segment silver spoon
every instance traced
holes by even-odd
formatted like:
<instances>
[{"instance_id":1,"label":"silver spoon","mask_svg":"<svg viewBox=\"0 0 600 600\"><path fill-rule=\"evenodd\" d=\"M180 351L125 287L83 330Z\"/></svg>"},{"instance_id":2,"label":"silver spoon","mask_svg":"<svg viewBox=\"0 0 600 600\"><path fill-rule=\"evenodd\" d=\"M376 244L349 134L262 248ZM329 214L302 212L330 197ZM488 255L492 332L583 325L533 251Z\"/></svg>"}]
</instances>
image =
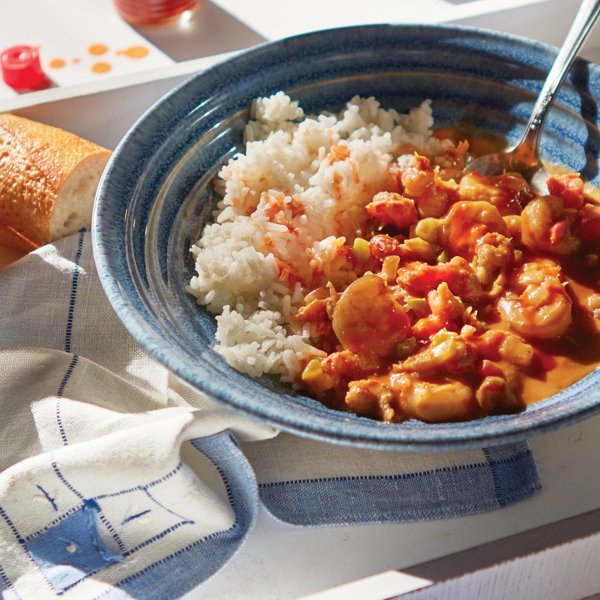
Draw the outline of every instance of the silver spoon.
<instances>
[{"instance_id":1,"label":"silver spoon","mask_svg":"<svg viewBox=\"0 0 600 600\"><path fill-rule=\"evenodd\" d=\"M538 154L539 141L544 121L552 105L556 95L581 47L592 30L600 13L600 0L583 0L552 67L536 101L532 114L521 138L514 146L502 152L482 156L471 161L466 167L466 171L492 176L508 172L519 172L540 192L547 193L546 182L549 176Z\"/></svg>"}]
</instances>

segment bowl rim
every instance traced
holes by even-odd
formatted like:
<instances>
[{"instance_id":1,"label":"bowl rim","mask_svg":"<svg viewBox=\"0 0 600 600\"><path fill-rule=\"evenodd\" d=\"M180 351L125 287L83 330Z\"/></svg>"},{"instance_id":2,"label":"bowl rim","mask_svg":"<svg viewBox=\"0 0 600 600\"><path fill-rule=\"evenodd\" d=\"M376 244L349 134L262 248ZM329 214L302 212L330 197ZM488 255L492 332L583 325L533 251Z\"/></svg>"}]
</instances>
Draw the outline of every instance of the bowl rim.
<instances>
[{"instance_id":1,"label":"bowl rim","mask_svg":"<svg viewBox=\"0 0 600 600\"><path fill-rule=\"evenodd\" d=\"M209 395L235 411L259 420L276 428L321 441L382 450L427 451L474 448L518 442L534 435L545 433L590 417L600 412L600 397L590 394L572 405L544 412L527 410L517 415L507 415L466 422L439 424L408 429L401 424L387 424L363 418L353 421L352 426L343 431L338 427L332 432L330 419L319 413L308 422L286 412L271 411L259 406L243 402L225 386L209 379L202 380L192 377L186 367L175 357L163 353L163 340L135 307L124 287L115 275L114 265L119 262L114 253L114 245L108 242L102 233L103 213L111 187L113 174L124 150L136 135L141 125L151 121L157 109L172 101L192 87L240 59L255 60L265 53L272 52L291 43L303 43L324 35L352 35L355 31L375 33L384 29L439 32L473 35L486 39L504 42L539 51L552 58L558 52L555 46L521 36L468 25L440 24L394 24L384 23L342 27L309 32L277 40L267 41L240 52L188 78L158 100L135 121L117 145L104 172L97 190L92 219L92 246L98 274L105 293L114 310L136 342L156 360L192 387ZM583 59L577 59L588 64L596 78L600 83L600 67ZM595 370L577 383L585 386L598 370ZM535 403L543 408L549 399ZM505 429L499 430L498 425L505 421ZM131 268L129 257L122 257ZM339 413L341 419L346 413Z\"/></svg>"}]
</instances>

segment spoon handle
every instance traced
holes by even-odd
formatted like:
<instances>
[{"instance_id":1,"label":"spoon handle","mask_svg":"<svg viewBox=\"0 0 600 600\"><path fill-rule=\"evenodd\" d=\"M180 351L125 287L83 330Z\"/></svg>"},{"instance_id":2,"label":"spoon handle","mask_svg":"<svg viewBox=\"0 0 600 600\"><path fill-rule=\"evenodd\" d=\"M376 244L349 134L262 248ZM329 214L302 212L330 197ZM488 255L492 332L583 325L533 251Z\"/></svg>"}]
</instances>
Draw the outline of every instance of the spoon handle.
<instances>
[{"instance_id":1,"label":"spoon handle","mask_svg":"<svg viewBox=\"0 0 600 600\"><path fill-rule=\"evenodd\" d=\"M533 111L522 138L515 148L520 147L525 150L524 154L532 153L537 156L537 149L543 122L554 101L556 95L581 47L592 30L600 13L600 0L583 0L552 67L536 101Z\"/></svg>"}]
</instances>

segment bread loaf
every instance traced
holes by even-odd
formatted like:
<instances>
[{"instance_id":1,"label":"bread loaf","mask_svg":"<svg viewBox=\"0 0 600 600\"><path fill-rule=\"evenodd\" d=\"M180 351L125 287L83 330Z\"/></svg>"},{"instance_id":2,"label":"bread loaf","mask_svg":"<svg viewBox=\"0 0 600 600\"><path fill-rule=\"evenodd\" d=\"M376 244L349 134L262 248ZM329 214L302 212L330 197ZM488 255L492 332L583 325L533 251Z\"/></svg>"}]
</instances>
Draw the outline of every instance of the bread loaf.
<instances>
[{"instance_id":1,"label":"bread loaf","mask_svg":"<svg viewBox=\"0 0 600 600\"><path fill-rule=\"evenodd\" d=\"M102 173L111 154L108 150L66 131L14 115L5 113L0 115L0 243L22 251L27 251L75 232L84 227L90 227L94 197Z\"/></svg>"}]
</instances>

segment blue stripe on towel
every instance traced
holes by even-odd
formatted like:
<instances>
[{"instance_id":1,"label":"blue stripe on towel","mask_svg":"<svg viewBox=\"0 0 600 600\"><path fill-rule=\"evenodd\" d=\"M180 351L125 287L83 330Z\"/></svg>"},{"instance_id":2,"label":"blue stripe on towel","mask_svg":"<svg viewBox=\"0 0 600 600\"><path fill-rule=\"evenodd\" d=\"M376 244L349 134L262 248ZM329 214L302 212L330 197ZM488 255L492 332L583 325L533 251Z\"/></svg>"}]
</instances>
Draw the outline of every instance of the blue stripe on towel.
<instances>
[{"instance_id":1,"label":"blue stripe on towel","mask_svg":"<svg viewBox=\"0 0 600 600\"><path fill-rule=\"evenodd\" d=\"M266 507L276 518L294 525L339 525L365 523L404 522L439 519L471 515L497 509L533 495L541 488L532 454L525 442L504 447L484 450L486 461L416 473L379 476L356 476L286 481L259 485L260 498Z\"/></svg>"}]
</instances>

